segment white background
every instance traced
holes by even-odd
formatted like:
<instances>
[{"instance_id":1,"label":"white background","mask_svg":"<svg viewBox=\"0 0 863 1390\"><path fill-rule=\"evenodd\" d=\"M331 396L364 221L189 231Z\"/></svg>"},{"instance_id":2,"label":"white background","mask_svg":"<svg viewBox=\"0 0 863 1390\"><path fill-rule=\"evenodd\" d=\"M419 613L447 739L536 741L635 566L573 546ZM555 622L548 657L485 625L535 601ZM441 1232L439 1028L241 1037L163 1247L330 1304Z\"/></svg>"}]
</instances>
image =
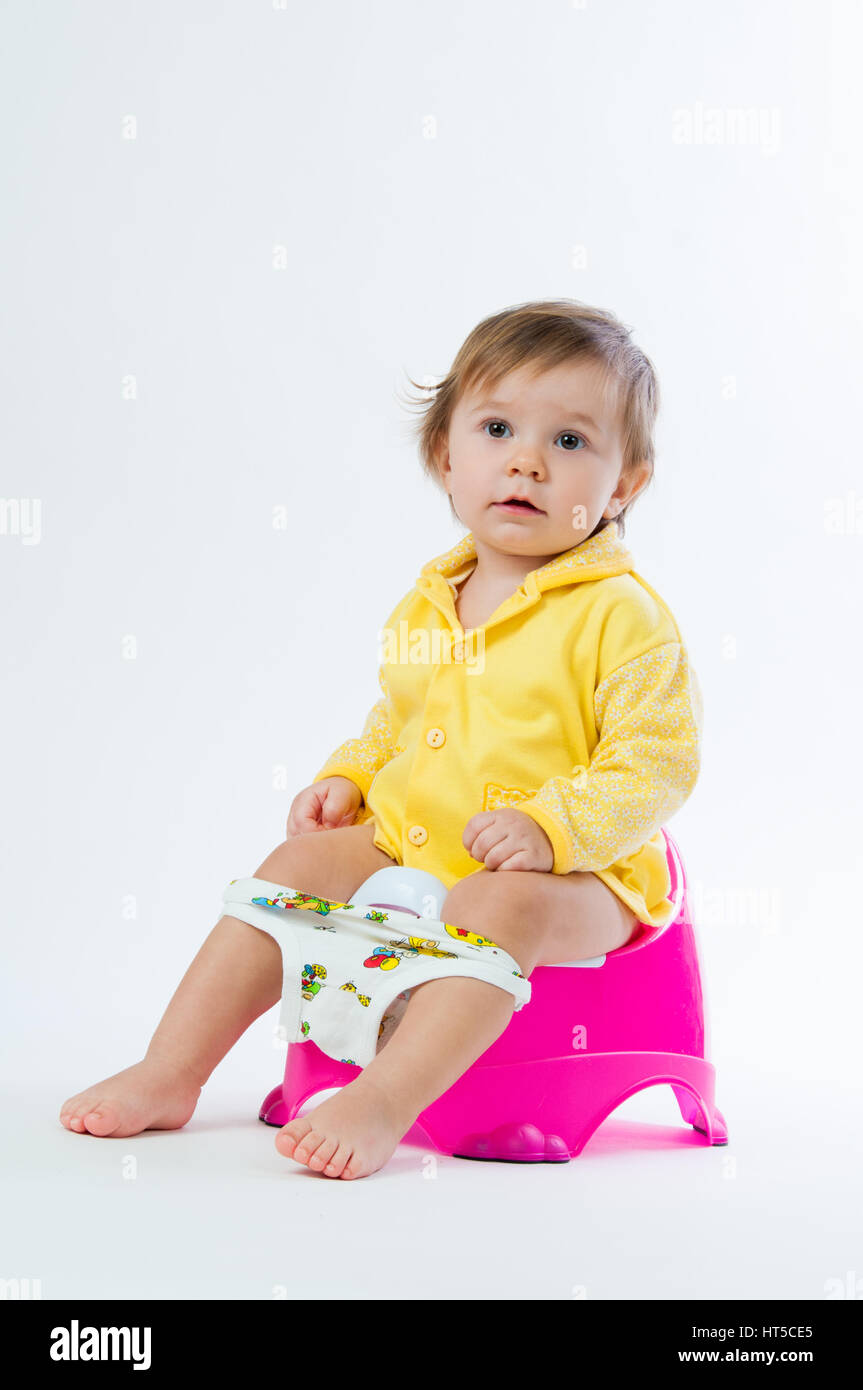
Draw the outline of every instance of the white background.
<instances>
[{"instance_id":1,"label":"white background","mask_svg":"<svg viewBox=\"0 0 863 1390\"><path fill-rule=\"evenodd\" d=\"M15 1214L0 1276L42 1278L43 1297L269 1297L274 1284L352 1298L363 1288L364 1259L314 1238L310 1208L358 1231L355 1252L388 1250L374 1277L381 1297L440 1296L641 1298L829 1298L832 1281L863 1279L859 1206L861 881L859 687L863 522L859 414L861 360L860 5L852 3L445 0L411 3L24 3L2 5L2 421L2 896L6 962L2 1067ZM607 1147L614 1120L565 1168L439 1162L438 1182L423 1181L422 1151L405 1147L375 1177L350 1184L314 1177L278 1155L256 1109L285 1063L272 1038L277 1010L258 1020L215 1073L186 1129L103 1143L64 1131L56 1116L65 1097L139 1059L174 988L219 914L222 890L280 843L291 800L376 701L377 629L425 563L460 538L444 496L422 475L402 392L443 375L470 328L509 303L572 296L617 312L657 366L663 395L655 481L629 514L625 542L678 619L705 697L704 757L697 789L669 827L684 856L700 938L719 1103L731 1130L729 1148L692 1147L668 1087L625 1103L643 1122L631 1147ZM675 139L685 117L716 108L724 140ZM759 138L733 139L737 109L760 112ZM121 1176L124 1155L147 1156L136 1182ZM495 1211L531 1214L503 1233ZM398 1211L381 1218L381 1197L395 1185ZM480 1224L462 1249L467 1210Z\"/></svg>"}]
</instances>

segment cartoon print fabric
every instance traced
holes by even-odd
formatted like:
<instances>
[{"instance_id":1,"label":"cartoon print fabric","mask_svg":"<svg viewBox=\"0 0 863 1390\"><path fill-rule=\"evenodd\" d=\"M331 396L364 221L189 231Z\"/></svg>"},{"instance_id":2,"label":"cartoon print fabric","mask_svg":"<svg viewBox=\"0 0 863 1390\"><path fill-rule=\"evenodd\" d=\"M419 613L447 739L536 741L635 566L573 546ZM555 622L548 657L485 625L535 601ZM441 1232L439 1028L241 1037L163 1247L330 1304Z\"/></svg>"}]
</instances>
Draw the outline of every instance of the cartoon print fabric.
<instances>
[{"instance_id":1,"label":"cartoon print fabric","mask_svg":"<svg viewBox=\"0 0 863 1390\"><path fill-rule=\"evenodd\" d=\"M271 934L281 947L283 959L283 988L279 1023L287 1043L311 1040L332 1058L364 1068L394 1033L408 1003L411 989L428 979L449 976L474 977L513 993L517 1012L530 1000L531 986L513 957L490 938L436 919L418 918L411 911L337 902L255 878L232 880L223 894L223 911Z\"/></svg>"}]
</instances>

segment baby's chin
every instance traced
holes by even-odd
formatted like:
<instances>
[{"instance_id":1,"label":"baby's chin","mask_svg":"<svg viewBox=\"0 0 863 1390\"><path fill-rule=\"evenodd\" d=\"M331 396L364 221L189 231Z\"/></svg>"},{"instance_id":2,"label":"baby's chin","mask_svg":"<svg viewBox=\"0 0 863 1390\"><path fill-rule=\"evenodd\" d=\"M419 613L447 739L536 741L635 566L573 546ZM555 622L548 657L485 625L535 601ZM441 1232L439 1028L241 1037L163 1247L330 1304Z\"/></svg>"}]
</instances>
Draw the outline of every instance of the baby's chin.
<instances>
[{"instance_id":1,"label":"baby's chin","mask_svg":"<svg viewBox=\"0 0 863 1390\"><path fill-rule=\"evenodd\" d=\"M572 528L567 518L556 524L544 514L523 519L519 515L499 514L490 525L488 517L478 519L476 526L471 529L475 539L480 541L490 550L502 555L548 557L559 555L579 544L589 533L586 529L577 531Z\"/></svg>"}]
</instances>

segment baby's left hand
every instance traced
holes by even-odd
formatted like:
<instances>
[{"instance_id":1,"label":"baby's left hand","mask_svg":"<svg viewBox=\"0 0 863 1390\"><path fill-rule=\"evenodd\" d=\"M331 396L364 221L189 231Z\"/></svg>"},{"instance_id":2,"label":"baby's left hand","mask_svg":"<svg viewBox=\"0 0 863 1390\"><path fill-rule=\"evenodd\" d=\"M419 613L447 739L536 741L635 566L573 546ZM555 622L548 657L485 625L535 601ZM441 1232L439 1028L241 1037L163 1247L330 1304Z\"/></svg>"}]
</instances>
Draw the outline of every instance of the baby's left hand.
<instances>
[{"instance_id":1,"label":"baby's left hand","mask_svg":"<svg viewBox=\"0 0 863 1390\"><path fill-rule=\"evenodd\" d=\"M530 816L515 809L505 808L476 814L468 821L463 834L463 845L472 857L484 863L487 869L551 871L554 859L553 848L547 835Z\"/></svg>"}]
</instances>

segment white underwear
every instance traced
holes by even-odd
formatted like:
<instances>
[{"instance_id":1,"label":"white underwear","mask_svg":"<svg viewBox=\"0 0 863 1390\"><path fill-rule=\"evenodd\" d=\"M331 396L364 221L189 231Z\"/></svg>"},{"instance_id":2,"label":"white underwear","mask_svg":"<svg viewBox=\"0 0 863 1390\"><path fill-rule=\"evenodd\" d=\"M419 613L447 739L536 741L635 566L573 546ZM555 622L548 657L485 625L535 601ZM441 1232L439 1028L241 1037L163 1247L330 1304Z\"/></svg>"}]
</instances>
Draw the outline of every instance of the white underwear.
<instances>
[{"instance_id":1,"label":"white underwear","mask_svg":"<svg viewBox=\"0 0 863 1390\"><path fill-rule=\"evenodd\" d=\"M233 880L223 894L224 912L271 934L282 949L283 985L279 1026L287 1043L312 1040L324 1053L339 1061L365 1067L388 1040L406 1009L411 988L433 978L453 976L469 977L492 984L515 995L517 1012L531 999L531 987L514 958L493 941L469 930L393 908L338 903L257 878Z\"/></svg>"}]
</instances>

